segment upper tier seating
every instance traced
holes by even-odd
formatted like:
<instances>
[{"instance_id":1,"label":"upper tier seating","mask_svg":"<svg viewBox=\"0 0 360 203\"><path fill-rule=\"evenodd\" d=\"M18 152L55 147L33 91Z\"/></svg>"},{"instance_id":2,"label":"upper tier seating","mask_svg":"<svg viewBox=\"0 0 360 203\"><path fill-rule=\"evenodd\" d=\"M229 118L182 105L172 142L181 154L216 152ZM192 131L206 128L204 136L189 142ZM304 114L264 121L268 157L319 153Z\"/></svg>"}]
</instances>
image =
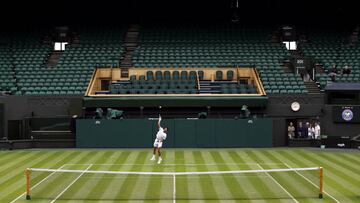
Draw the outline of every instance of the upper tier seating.
<instances>
[{"instance_id":1,"label":"upper tier seating","mask_svg":"<svg viewBox=\"0 0 360 203\"><path fill-rule=\"evenodd\" d=\"M299 76L292 74L285 74L281 67L282 61L290 56L286 49L282 44L272 43L268 39L272 29L262 28L243 28L239 26L214 26L206 27L202 26L192 27L166 27L146 27L141 30L140 41L140 45L135 51L132 59L135 67L215 67L238 66L255 66L260 74L264 86L267 93L306 93L307 91L302 80Z\"/></svg>"},{"instance_id":2,"label":"upper tier seating","mask_svg":"<svg viewBox=\"0 0 360 203\"><path fill-rule=\"evenodd\" d=\"M122 41L125 29L104 28L94 30L80 29L79 32L80 43L67 45L56 67L47 67L45 64L48 57L52 50L51 44L45 44L41 41L46 34L45 31L40 32L16 34L10 37L2 37L2 44L0 44L0 64L1 76L0 89L9 90L14 94L38 95L59 94L63 95L82 94L84 93L91 78L93 71L96 66L117 66L124 50Z\"/></svg>"},{"instance_id":3,"label":"upper tier seating","mask_svg":"<svg viewBox=\"0 0 360 203\"><path fill-rule=\"evenodd\" d=\"M307 42L303 43L301 46L301 50L306 56L313 57L317 63L321 64L325 69L325 73L317 74L316 78L320 85L323 89L331 80L327 73L331 70L333 64L336 64L338 72L336 79L337 82L360 82L360 44L350 45L348 41L349 33L342 33L337 30L325 30L323 29L319 31L313 30L306 34L307 38ZM351 67L351 73L343 75L341 69L346 65Z\"/></svg>"},{"instance_id":4,"label":"upper tier seating","mask_svg":"<svg viewBox=\"0 0 360 203\"><path fill-rule=\"evenodd\" d=\"M12 64L10 60L11 58L10 50L9 47L0 44L0 91L10 91L14 93L18 91L17 90L15 83L16 83L14 76L15 74L12 68Z\"/></svg>"}]
</instances>

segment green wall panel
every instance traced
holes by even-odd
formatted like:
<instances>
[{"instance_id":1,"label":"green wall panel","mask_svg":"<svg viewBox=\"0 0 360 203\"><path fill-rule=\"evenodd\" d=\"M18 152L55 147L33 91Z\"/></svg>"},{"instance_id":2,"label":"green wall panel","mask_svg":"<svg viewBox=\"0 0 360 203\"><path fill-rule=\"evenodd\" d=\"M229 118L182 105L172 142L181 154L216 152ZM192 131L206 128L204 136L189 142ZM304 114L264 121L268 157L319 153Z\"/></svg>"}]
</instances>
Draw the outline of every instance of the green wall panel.
<instances>
[{"instance_id":1,"label":"green wall panel","mask_svg":"<svg viewBox=\"0 0 360 203\"><path fill-rule=\"evenodd\" d=\"M162 127L169 127L168 137L162 146L170 148L175 147L183 148L210 147L272 147L272 119L255 119L250 122L245 119L205 119L197 120L175 119L166 119L162 121ZM77 120L77 134L76 138L77 146L81 148L88 147L110 147L133 148L145 148L152 147L158 128L156 120L136 119L112 120L98 120L99 123L94 119Z\"/></svg>"},{"instance_id":2,"label":"green wall panel","mask_svg":"<svg viewBox=\"0 0 360 203\"><path fill-rule=\"evenodd\" d=\"M197 137L196 135L197 141L197 146L200 147L212 147L216 146L215 135L216 134L215 129L215 120L206 120L208 119L202 120L202 119L196 121L197 126L196 131Z\"/></svg>"},{"instance_id":3,"label":"green wall panel","mask_svg":"<svg viewBox=\"0 0 360 203\"><path fill-rule=\"evenodd\" d=\"M191 120L175 120L175 130L176 134L175 139L176 147L184 148L187 147L195 148L199 146L197 146L196 131L196 122L195 122Z\"/></svg>"}]
</instances>

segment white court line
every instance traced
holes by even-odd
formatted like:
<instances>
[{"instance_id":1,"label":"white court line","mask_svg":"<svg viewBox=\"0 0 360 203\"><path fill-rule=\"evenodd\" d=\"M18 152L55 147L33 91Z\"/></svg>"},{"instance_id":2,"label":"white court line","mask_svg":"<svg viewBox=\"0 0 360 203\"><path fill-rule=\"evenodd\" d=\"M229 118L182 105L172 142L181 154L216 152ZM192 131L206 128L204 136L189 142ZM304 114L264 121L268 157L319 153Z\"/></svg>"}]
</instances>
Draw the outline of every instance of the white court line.
<instances>
[{"instance_id":1,"label":"white court line","mask_svg":"<svg viewBox=\"0 0 360 203\"><path fill-rule=\"evenodd\" d=\"M56 173L55 171L53 172L47 176L39 182L30 188L30 191L37 187L39 185L46 180ZM9 203L13 203L20 199L22 197L26 195L26 192L25 192L12 201ZM68 164L65 164L60 167L57 169L61 169L67 165Z\"/></svg>"},{"instance_id":2,"label":"white court line","mask_svg":"<svg viewBox=\"0 0 360 203\"><path fill-rule=\"evenodd\" d=\"M66 190L67 190L81 177L85 172L86 171L93 165L91 164L85 169L86 170L82 173L67 186L55 199L50 202L51 203L55 202L62 194L66 192Z\"/></svg>"},{"instance_id":3,"label":"white court line","mask_svg":"<svg viewBox=\"0 0 360 203\"><path fill-rule=\"evenodd\" d=\"M160 164L163 166L209 166L226 165L256 165L260 164L265 165L283 165L283 163L222 163L224 164L218 163L200 164L193 163L189 163L187 164ZM94 166L98 166L105 165L103 166L110 165L118 165L131 166L135 165L134 166L140 165L138 166L153 166L156 164L93 164L95 163L91 164ZM89 163L87 164L66 164L69 165L89 165Z\"/></svg>"},{"instance_id":4,"label":"white court line","mask_svg":"<svg viewBox=\"0 0 360 203\"><path fill-rule=\"evenodd\" d=\"M176 175L173 175L173 203L176 203Z\"/></svg>"},{"instance_id":5,"label":"white court line","mask_svg":"<svg viewBox=\"0 0 360 203\"><path fill-rule=\"evenodd\" d=\"M319 189L319 186L318 186L310 180L303 175L297 171L294 172L296 173L300 176L302 177L314 186ZM328 195L328 196L334 200L336 201L334 202L340 203L340 201L335 198L324 190L323 189L324 194ZM292 167L286 163L284 163L284 165L291 169Z\"/></svg>"},{"instance_id":6,"label":"white court line","mask_svg":"<svg viewBox=\"0 0 360 203\"><path fill-rule=\"evenodd\" d=\"M295 201L293 202L299 203L285 188L277 181L268 173L266 171L266 173L268 176L269 177L281 188ZM262 165L258 164L258 167L263 170L264 170L264 168L260 166Z\"/></svg>"}]
</instances>

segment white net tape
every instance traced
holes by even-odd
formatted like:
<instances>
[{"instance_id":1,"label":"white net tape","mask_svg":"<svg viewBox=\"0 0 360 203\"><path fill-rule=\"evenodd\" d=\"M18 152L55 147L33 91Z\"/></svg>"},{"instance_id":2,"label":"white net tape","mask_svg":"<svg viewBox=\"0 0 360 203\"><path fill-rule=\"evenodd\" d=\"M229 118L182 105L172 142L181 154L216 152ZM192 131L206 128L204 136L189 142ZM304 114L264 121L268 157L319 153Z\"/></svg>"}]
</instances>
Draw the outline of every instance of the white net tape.
<instances>
[{"instance_id":1,"label":"white net tape","mask_svg":"<svg viewBox=\"0 0 360 203\"><path fill-rule=\"evenodd\" d=\"M281 172L301 171L305 171L320 170L321 167L313 167L309 168L292 168L276 169L272 169L250 170L245 170L223 171L217 171L195 172L144 172L122 171L104 171L82 170L74 170L58 169L54 169L32 168L28 168L27 170L31 171L46 172L50 172L71 173L78 173L99 174L105 174L138 175L164 175L171 176L176 175L174 176L183 175L200 175L221 174L229 174L250 173L260 173Z\"/></svg>"}]
</instances>

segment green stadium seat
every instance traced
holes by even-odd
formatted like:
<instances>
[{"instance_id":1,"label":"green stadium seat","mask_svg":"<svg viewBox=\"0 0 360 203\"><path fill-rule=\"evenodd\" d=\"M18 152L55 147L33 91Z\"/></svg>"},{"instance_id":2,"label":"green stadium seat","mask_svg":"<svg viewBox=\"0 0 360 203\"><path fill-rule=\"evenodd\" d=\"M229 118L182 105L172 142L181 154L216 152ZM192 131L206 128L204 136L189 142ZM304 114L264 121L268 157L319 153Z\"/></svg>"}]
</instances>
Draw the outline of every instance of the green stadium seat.
<instances>
[{"instance_id":1,"label":"green stadium seat","mask_svg":"<svg viewBox=\"0 0 360 203\"><path fill-rule=\"evenodd\" d=\"M223 80L223 75L222 71L218 71L220 70L216 71L216 80Z\"/></svg>"},{"instance_id":2,"label":"green stadium seat","mask_svg":"<svg viewBox=\"0 0 360 203\"><path fill-rule=\"evenodd\" d=\"M179 71L173 71L173 80L179 80Z\"/></svg>"},{"instance_id":3,"label":"green stadium seat","mask_svg":"<svg viewBox=\"0 0 360 203\"><path fill-rule=\"evenodd\" d=\"M228 70L227 73L227 80L232 80L234 76L234 72L232 70Z\"/></svg>"}]
</instances>

